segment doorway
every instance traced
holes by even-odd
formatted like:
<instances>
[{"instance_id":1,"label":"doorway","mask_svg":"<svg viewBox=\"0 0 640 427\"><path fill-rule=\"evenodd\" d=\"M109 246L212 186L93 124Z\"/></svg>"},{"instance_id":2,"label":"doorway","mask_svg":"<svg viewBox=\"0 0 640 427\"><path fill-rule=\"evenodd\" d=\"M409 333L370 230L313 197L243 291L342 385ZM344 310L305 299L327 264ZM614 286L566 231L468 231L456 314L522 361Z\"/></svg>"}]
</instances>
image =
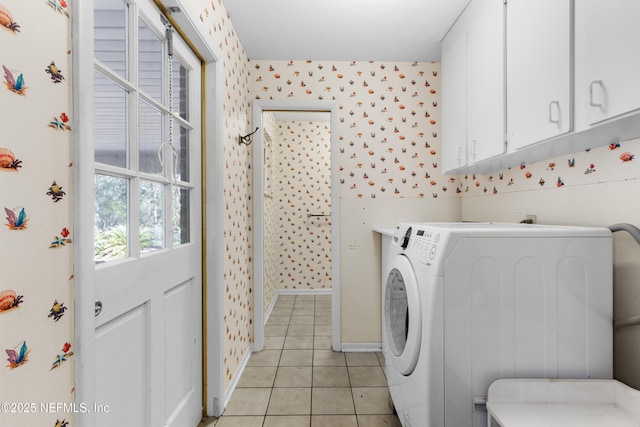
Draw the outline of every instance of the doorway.
<instances>
[{"instance_id":1,"label":"doorway","mask_svg":"<svg viewBox=\"0 0 640 427\"><path fill-rule=\"evenodd\" d=\"M327 256L330 266L332 318L332 346L335 351L341 351L340 318L340 237L338 157L339 150L336 129L338 129L338 103L331 101L321 101L306 103L290 101L255 100L253 106L253 123L262 128L265 114L283 117L287 114L305 115L307 121L312 121L324 114L327 125L334 132L327 132L329 136L327 159L330 171L325 188L330 188L330 196L325 193L327 202L324 206L309 204L309 206L297 207L304 223L299 225L293 224L293 228L303 233L312 226L318 231L329 226L330 230L327 234L331 241ZM284 233L265 228L265 220L270 215L269 206L273 204L274 186L272 170L275 142L277 135L271 135L263 129L254 136L253 161L254 239L254 351L260 351L264 348L265 298L274 298L272 285L267 290L265 286L269 273L265 274L269 252L269 243L274 237L274 233ZM295 272L293 265L284 280L293 280L303 284L308 276L318 274L311 271L317 267L326 269L321 260L322 254L301 255L303 262ZM302 171L295 169L305 161L301 159L285 161L282 167L301 175L295 181L309 179L309 175L302 176ZM294 190L296 199L310 198L315 195L305 193L310 190L294 189L290 178L288 186ZM321 187L325 182L317 182ZM286 150L295 150L292 146ZM312 152L304 156L313 156Z\"/></svg>"}]
</instances>

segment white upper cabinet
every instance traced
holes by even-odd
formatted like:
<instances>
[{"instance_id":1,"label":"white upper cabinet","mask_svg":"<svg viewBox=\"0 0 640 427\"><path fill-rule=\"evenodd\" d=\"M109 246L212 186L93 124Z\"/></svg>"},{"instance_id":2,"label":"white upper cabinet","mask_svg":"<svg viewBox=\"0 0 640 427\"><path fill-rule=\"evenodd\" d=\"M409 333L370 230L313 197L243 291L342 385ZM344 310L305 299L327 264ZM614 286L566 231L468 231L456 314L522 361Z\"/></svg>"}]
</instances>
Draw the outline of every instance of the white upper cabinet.
<instances>
[{"instance_id":1,"label":"white upper cabinet","mask_svg":"<svg viewBox=\"0 0 640 427\"><path fill-rule=\"evenodd\" d=\"M462 16L451 29L442 43L441 71L442 77L441 83L442 99L441 103L442 109L442 136L443 140L442 155L442 169L447 172L467 165L467 147L466 142L467 134L467 33Z\"/></svg>"},{"instance_id":2,"label":"white upper cabinet","mask_svg":"<svg viewBox=\"0 0 640 427\"><path fill-rule=\"evenodd\" d=\"M448 33L442 44L442 73L443 157L442 162L445 173L504 153L505 114L504 99L504 0L477 0L471 2Z\"/></svg>"},{"instance_id":3,"label":"white upper cabinet","mask_svg":"<svg viewBox=\"0 0 640 427\"><path fill-rule=\"evenodd\" d=\"M518 165L552 158L611 143L640 137L640 0L472 0L442 42L443 169L445 173L487 173Z\"/></svg>"},{"instance_id":4,"label":"white upper cabinet","mask_svg":"<svg viewBox=\"0 0 640 427\"><path fill-rule=\"evenodd\" d=\"M496 156L505 152L504 138L505 134L505 99L504 46L505 42L504 27L504 13L505 8L503 0L484 0L479 2L472 3L469 8L473 18L469 26L468 39L468 103L469 109L468 113L467 132L468 164L472 164Z\"/></svg>"},{"instance_id":5,"label":"white upper cabinet","mask_svg":"<svg viewBox=\"0 0 640 427\"><path fill-rule=\"evenodd\" d=\"M571 131L573 114L572 101L572 0L507 0L507 52L506 56L507 72L507 120L508 150L512 151ZM600 2L604 6L609 2Z\"/></svg>"},{"instance_id":6,"label":"white upper cabinet","mask_svg":"<svg viewBox=\"0 0 640 427\"><path fill-rule=\"evenodd\" d=\"M576 123L578 130L582 130L600 122L632 111L640 108L640 0L575 0L576 44Z\"/></svg>"}]
</instances>

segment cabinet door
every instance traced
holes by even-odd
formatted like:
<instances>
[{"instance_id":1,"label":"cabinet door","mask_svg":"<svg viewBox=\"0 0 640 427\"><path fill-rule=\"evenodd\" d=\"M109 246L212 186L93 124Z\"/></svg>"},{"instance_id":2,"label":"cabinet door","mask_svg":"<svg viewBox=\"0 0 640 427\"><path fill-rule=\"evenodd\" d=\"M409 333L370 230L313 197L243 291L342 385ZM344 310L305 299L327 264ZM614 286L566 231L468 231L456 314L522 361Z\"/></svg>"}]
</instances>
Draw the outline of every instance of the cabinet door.
<instances>
[{"instance_id":1,"label":"cabinet door","mask_svg":"<svg viewBox=\"0 0 640 427\"><path fill-rule=\"evenodd\" d=\"M576 4L576 46L583 54L583 58L577 57L577 74L580 78L577 87L582 96L586 96L586 122L592 124L640 108L640 27L638 23L640 16L640 0L608 0L604 2L597 0L578 0Z\"/></svg>"},{"instance_id":2,"label":"cabinet door","mask_svg":"<svg viewBox=\"0 0 640 427\"><path fill-rule=\"evenodd\" d=\"M467 11L472 15L468 33L468 128L467 133L468 163L472 164L495 156L504 153L505 149L504 139L505 127L504 34L504 0L477 0L469 5Z\"/></svg>"},{"instance_id":3,"label":"cabinet door","mask_svg":"<svg viewBox=\"0 0 640 427\"><path fill-rule=\"evenodd\" d=\"M442 154L442 166L445 173L457 168L467 166L466 150L467 126L467 35L461 19L456 23L442 43L441 67L442 71L442 134L443 141Z\"/></svg>"},{"instance_id":4,"label":"cabinet door","mask_svg":"<svg viewBox=\"0 0 640 427\"><path fill-rule=\"evenodd\" d=\"M571 25L572 19L571 0L507 0L507 123L509 151L510 151L572 131L572 91L571 87L572 59L572 30Z\"/></svg>"}]
</instances>

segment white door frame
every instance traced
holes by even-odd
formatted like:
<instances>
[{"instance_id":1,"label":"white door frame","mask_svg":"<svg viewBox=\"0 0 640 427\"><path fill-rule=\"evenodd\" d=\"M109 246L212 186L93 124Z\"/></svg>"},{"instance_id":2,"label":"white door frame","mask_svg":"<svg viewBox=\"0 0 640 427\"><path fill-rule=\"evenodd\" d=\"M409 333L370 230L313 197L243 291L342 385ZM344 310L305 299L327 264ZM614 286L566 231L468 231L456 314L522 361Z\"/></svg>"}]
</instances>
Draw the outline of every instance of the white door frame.
<instances>
[{"instance_id":1,"label":"white door frame","mask_svg":"<svg viewBox=\"0 0 640 427\"><path fill-rule=\"evenodd\" d=\"M204 26L187 13L192 9L183 4L188 0L154 0L161 10L176 6L184 12L172 14L175 26L181 30L203 62L202 147L203 164L202 173L206 179L203 183L203 305L203 349L204 377L203 392L206 415L219 416L223 412L224 392L224 324L223 319L224 287L223 265L224 257L223 226L223 208L224 164L223 154L224 128L223 108L224 72L221 51L210 40ZM74 2L72 21L73 68L74 180L74 297L75 357L75 401L92 407L95 402L95 325L94 306L95 302L94 279L94 199L94 123L92 114L79 113L93 111L93 80L94 76L93 53L93 0ZM95 425L93 413L76 413L76 425Z\"/></svg>"},{"instance_id":2,"label":"white door frame","mask_svg":"<svg viewBox=\"0 0 640 427\"><path fill-rule=\"evenodd\" d=\"M338 129L339 117L339 104L335 101L303 101L281 100L253 100L253 120L254 128L261 125L263 111L322 111L330 113L331 181L331 224L332 296L332 347L334 351L341 351L340 302L340 222L339 147ZM264 346L264 310L263 306L264 290L264 240L263 223L264 219L263 166L263 151L262 132L255 132L253 139L253 181L254 221L253 225L254 235L254 336L253 351L261 351Z\"/></svg>"}]
</instances>

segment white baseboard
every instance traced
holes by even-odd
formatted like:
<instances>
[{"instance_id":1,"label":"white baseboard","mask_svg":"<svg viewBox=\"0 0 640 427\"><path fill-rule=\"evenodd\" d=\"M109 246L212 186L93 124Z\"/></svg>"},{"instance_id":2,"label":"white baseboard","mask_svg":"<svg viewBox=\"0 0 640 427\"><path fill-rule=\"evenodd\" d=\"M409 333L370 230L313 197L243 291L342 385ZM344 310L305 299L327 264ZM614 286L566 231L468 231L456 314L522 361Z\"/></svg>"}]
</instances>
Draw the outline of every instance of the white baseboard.
<instances>
[{"instance_id":1,"label":"white baseboard","mask_svg":"<svg viewBox=\"0 0 640 427\"><path fill-rule=\"evenodd\" d=\"M235 375L225 393L224 400L224 405L222 409L222 414L227 406L235 390L245 368L253 352L252 346L250 346L248 350L245 354L237 370Z\"/></svg>"},{"instance_id":2,"label":"white baseboard","mask_svg":"<svg viewBox=\"0 0 640 427\"><path fill-rule=\"evenodd\" d=\"M274 308L278 298L279 294L277 292L276 295L272 300L264 315L264 324L265 326Z\"/></svg>"},{"instance_id":3,"label":"white baseboard","mask_svg":"<svg viewBox=\"0 0 640 427\"><path fill-rule=\"evenodd\" d=\"M371 343L341 343L341 352L378 352L382 351L382 347L381 343L377 342Z\"/></svg>"},{"instance_id":4,"label":"white baseboard","mask_svg":"<svg viewBox=\"0 0 640 427\"><path fill-rule=\"evenodd\" d=\"M332 295L332 289L322 288L324 289L282 289L278 290L277 294L280 295Z\"/></svg>"}]
</instances>

